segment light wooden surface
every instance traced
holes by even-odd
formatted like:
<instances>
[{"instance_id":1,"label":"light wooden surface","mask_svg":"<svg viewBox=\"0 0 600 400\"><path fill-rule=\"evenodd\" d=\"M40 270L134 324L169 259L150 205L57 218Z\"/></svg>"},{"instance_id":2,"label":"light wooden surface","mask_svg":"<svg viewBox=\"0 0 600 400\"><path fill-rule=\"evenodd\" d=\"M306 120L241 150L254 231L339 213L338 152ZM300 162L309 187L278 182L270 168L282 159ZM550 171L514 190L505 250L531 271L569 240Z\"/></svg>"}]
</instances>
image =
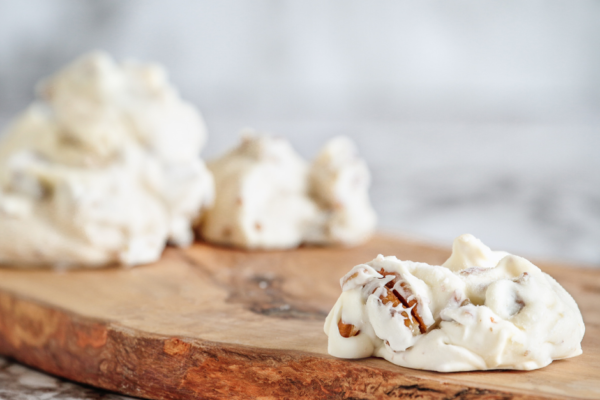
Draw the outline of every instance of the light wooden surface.
<instances>
[{"instance_id":1,"label":"light wooden surface","mask_svg":"<svg viewBox=\"0 0 600 400\"><path fill-rule=\"evenodd\" d=\"M375 358L353 361L335 359L327 354L327 338L323 331L324 318L340 293L339 278L355 264L370 260L380 253L401 258L440 264L450 251L403 239L379 236L366 245L353 249L304 248L295 251L250 253L198 244L184 250L168 248L159 263L130 269L81 270L68 272L0 270L0 352L39 369L77 381L131 395L157 399L200 398L380 398L469 398L477 396L486 398L565 397L600 398L600 271L537 264L557 279L576 299L583 313L587 331L583 343L584 355L572 359L558 361L541 370L529 372L500 371L444 374L406 369Z\"/></svg>"}]
</instances>

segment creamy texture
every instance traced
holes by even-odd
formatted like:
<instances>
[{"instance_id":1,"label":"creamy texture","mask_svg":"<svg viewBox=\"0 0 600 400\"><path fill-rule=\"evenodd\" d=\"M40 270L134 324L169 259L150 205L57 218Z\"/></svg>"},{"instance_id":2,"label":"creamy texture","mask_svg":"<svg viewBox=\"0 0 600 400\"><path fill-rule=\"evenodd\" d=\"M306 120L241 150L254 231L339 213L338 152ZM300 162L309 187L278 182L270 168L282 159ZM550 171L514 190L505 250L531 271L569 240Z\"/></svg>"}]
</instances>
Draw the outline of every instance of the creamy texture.
<instances>
[{"instance_id":1,"label":"creamy texture","mask_svg":"<svg viewBox=\"0 0 600 400\"><path fill-rule=\"evenodd\" d=\"M380 255L369 263L357 265L341 281L343 292L325 322L325 332L329 337L328 350L331 355L344 358L381 357L395 364L407 367L445 372L494 369L532 370L546 366L554 360L576 356L582 353L581 344L585 329L581 314L573 298L551 277L525 259L502 252L494 252L471 235L463 235L455 240L451 257L440 267Z\"/></svg>"},{"instance_id":2,"label":"creamy texture","mask_svg":"<svg viewBox=\"0 0 600 400\"><path fill-rule=\"evenodd\" d=\"M130 265L150 262L158 259L167 241L177 245L188 245L193 239L192 224L213 201L214 187L212 176L199 157L206 136L204 122L196 110L181 99L169 83L165 73L159 66L132 62L117 64L107 54L96 52L82 57L40 85L40 99L15 120L0 142L0 263L18 266L48 264L56 266L98 266L115 263Z\"/></svg>"},{"instance_id":3,"label":"creamy texture","mask_svg":"<svg viewBox=\"0 0 600 400\"><path fill-rule=\"evenodd\" d=\"M210 242L252 249L280 249L296 247L303 243L325 245L355 245L368 239L374 230L376 217L368 198L370 176L364 161L358 157L353 143L345 137L334 138L326 144L311 164L302 159L285 139L247 132L243 137L240 145L208 165L215 179L217 197L213 207L207 211L205 219L199 229L201 235Z\"/></svg>"}]
</instances>

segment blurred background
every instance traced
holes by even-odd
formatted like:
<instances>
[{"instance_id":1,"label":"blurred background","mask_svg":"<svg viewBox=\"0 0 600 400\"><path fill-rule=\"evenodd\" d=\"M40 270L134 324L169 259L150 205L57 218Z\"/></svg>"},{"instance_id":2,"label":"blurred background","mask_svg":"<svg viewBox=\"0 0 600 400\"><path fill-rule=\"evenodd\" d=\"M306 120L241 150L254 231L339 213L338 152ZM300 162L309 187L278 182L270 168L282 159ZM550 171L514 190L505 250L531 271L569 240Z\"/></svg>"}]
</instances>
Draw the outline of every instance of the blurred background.
<instances>
[{"instance_id":1,"label":"blurred background","mask_svg":"<svg viewBox=\"0 0 600 400\"><path fill-rule=\"evenodd\" d=\"M287 137L304 157L311 158L327 138L341 134L353 137L373 171L372 199L384 231L407 234L449 247L453 237L470 231L488 245L530 257L600 266L600 2L594 0L466 1L424 0L420 1L224 0L217 1L95 0L0 0L0 125L2 129L33 100L35 83L86 51L103 48L119 59L132 58L164 64L183 97L199 107L209 127L209 141L202 157L212 158L234 144L242 127L251 127Z\"/></svg>"}]
</instances>

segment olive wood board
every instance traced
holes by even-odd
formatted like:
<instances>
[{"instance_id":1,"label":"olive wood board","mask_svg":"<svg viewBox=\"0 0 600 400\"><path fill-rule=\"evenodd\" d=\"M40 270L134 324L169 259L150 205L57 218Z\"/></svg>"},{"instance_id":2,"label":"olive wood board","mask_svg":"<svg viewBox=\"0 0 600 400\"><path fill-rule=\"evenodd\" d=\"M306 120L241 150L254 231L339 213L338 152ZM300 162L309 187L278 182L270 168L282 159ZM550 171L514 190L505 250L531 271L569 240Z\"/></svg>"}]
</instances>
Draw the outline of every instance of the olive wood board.
<instances>
[{"instance_id":1,"label":"olive wood board","mask_svg":"<svg viewBox=\"0 0 600 400\"><path fill-rule=\"evenodd\" d=\"M583 314L587 330L583 342L583 356L553 362L549 367L533 371L500 371L440 373L402 368L381 359L343 360L328 355L323 322L340 293L339 279L356 264L368 261L381 254L440 265L451 251L406 238L378 235L367 244L354 248L303 248L291 251L249 252L197 243L186 249L167 248L159 262L128 269L116 267L101 269L68 271L0 269L0 353L35 368L75 381L129 395L153 399L252 399L300 398L304 399L473 398L501 399L544 398L600 398L600 270L536 263L555 278L575 297Z\"/></svg>"}]
</instances>

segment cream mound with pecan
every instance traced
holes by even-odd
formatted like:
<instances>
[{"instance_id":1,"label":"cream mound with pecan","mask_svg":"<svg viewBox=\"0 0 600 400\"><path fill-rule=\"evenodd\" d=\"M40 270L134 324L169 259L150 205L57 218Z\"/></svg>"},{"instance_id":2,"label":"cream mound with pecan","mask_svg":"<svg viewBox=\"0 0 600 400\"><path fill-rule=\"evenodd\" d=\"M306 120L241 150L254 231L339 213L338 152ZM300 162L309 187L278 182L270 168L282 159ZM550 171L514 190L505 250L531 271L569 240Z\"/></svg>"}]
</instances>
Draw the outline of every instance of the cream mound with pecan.
<instances>
[{"instance_id":1,"label":"cream mound with pecan","mask_svg":"<svg viewBox=\"0 0 600 400\"><path fill-rule=\"evenodd\" d=\"M328 350L331 355L343 358L381 357L400 366L444 372L497 369L531 370L544 367L554 360L577 356L582 353L581 344L585 329L581 314L573 298L551 277L525 259L503 252L492 251L472 235L462 235L455 240L451 257L440 267L380 255L371 262L355 266L341 281L343 292L326 319L325 332L328 336Z\"/></svg>"},{"instance_id":2,"label":"cream mound with pecan","mask_svg":"<svg viewBox=\"0 0 600 400\"><path fill-rule=\"evenodd\" d=\"M156 65L133 62L116 63L105 53L95 52L78 59L41 84L38 101L17 118L0 142L0 263L18 266L45 265L95 267L114 263L133 265L158 260L167 241L177 245L188 245L193 239L192 225L212 200L214 191L212 177L199 156L206 137L204 121L195 108L182 100L169 82L163 69Z\"/></svg>"},{"instance_id":3,"label":"cream mound with pecan","mask_svg":"<svg viewBox=\"0 0 600 400\"><path fill-rule=\"evenodd\" d=\"M370 177L366 164L357 154L355 146L347 137L336 137L327 142L310 165L294 151L289 142L282 138L246 132L238 146L220 158L207 164L215 177L216 197L213 207L209 209L199 230L202 237L210 242L251 249L277 249L294 248L303 243L322 245L356 245L368 239L374 231L376 217L369 200L368 192Z\"/></svg>"}]
</instances>

